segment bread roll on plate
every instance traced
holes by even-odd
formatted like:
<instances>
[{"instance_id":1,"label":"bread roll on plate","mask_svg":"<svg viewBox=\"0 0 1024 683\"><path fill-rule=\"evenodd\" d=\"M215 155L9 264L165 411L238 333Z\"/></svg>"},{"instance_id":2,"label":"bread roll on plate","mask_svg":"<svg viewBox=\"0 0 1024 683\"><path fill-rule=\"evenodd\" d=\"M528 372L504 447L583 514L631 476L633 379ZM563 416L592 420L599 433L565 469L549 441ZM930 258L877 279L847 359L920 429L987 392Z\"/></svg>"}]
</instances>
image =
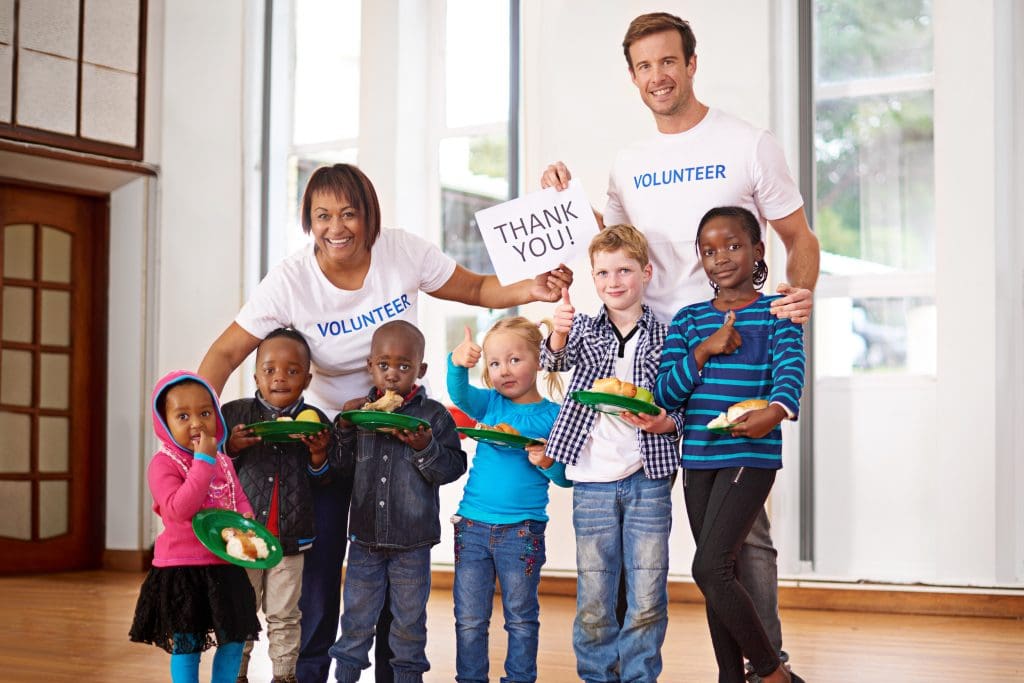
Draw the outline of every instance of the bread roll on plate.
<instances>
[{"instance_id":1,"label":"bread roll on plate","mask_svg":"<svg viewBox=\"0 0 1024 683\"><path fill-rule=\"evenodd\" d=\"M760 399L749 399L734 404L729 407L725 413L721 413L706 425L708 429L724 429L730 427L740 417L748 412L767 408L769 404L768 400Z\"/></svg>"},{"instance_id":2,"label":"bread roll on plate","mask_svg":"<svg viewBox=\"0 0 1024 683\"><path fill-rule=\"evenodd\" d=\"M383 396L373 402L366 402L361 409L366 410L384 412L394 412L403 405L404 399L392 390L386 390Z\"/></svg>"},{"instance_id":3,"label":"bread roll on plate","mask_svg":"<svg viewBox=\"0 0 1024 683\"><path fill-rule=\"evenodd\" d=\"M635 397L637 392L637 388L635 384L629 382L625 382L615 377L608 377L595 380L591 388L592 391L613 394L631 398Z\"/></svg>"},{"instance_id":4,"label":"bread roll on plate","mask_svg":"<svg viewBox=\"0 0 1024 683\"><path fill-rule=\"evenodd\" d=\"M482 423L477 423L475 429L494 431L516 435L521 434L517 429L506 423L499 423L493 426Z\"/></svg>"}]
</instances>

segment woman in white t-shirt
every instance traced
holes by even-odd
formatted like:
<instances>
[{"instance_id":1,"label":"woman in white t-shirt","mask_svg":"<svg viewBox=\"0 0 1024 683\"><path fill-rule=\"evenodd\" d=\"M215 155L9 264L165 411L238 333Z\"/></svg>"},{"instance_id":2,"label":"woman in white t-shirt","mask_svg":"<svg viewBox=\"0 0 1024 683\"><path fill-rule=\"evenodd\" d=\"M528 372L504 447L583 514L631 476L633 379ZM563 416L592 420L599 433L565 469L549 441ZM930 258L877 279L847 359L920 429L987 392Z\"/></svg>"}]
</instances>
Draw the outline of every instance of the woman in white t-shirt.
<instances>
[{"instance_id":1,"label":"woman in white t-shirt","mask_svg":"<svg viewBox=\"0 0 1024 683\"><path fill-rule=\"evenodd\" d=\"M282 261L269 272L231 324L210 347L198 371L219 393L230 375L269 332L280 327L292 327L306 338L312 353L313 379L304 398L333 417L347 400L366 394L372 384L366 365L372 333L382 322L403 319L416 324L418 294L422 291L439 298L490 308L504 308L539 300L555 302L572 281L572 272L565 267L507 286L501 286L494 275L479 275L460 266L428 241L399 229L381 229L379 202L371 180L354 165L340 164L317 169L310 177L302 198L301 219L303 230L314 238L312 244ZM343 481L321 490L316 497L317 540L305 559L302 600L302 646L297 671L299 681L326 681L330 661L327 651L335 638L338 622L340 570L345 550L345 526L351 482Z\"/></svg>"}]
</instances>

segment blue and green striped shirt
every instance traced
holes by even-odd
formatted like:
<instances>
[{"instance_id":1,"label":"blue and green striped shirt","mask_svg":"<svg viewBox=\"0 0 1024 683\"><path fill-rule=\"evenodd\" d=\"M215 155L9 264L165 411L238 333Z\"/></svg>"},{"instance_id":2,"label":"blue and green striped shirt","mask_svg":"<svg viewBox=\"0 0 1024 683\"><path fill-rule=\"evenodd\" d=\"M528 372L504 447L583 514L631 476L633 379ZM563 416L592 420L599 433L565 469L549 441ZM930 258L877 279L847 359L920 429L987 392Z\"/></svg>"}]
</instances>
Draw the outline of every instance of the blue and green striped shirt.
<instances>
[{"instance_id":1,"label":"blue and green striped shirt","mask_svg":"<svg viewBox=\"0 0 1024 683\"><path fill-rule=\"evenodd\" d=\"M699 372L692 351L723 324L726 314L715 309L711 301L685 307L677 313L669 328L654 389L656 403L670 411L685 405L685 420L681 450L683 467L691 469L715 469L741 466L774 469L781 468L781 428L777 427L761 439L733 437L708 431L705 425L734 403L751 398L762 398L782 404L796 419L803 385L805 360L802 327L788 319L779 319L770 312L770 303L779 296L763 296L736 311L735 327L742 339L742 345L732 354L712 356Z\"/></svg>"}]
</instances>

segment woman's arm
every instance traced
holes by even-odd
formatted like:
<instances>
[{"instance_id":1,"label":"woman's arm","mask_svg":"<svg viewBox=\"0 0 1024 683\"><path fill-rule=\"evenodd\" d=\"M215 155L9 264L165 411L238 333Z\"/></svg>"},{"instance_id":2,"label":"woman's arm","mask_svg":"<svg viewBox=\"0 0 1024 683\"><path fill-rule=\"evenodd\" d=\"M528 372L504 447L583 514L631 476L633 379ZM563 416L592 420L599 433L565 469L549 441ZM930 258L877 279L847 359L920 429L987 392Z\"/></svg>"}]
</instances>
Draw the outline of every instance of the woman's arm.
<instances>
[{"instance_id":1,"label":"woman's arm","mask_svg":"<svg viewBox=\"0 0 1024 683\"><path fill-rule=\"evenodd\" d=\"M250 334L233 321L229 326L213 343L202 360L198 369L198 374L209 382L215 391L220 395L229 376L260 343L260 339Z\"/></svg>"},{"instance_id":2,"label":"woman's arm","mask_svg":"<svg viewBox=\"0 0 1024 683\"><path fill-rule=\"evenodd\" d=\"M556 269L542 274L531 280L525 280L506 286L502 286L496 276L479 274L457 265L451 277L440 288L428 293L438 298L489 308L506 308L535 301L545 301L554 302L560 299L562 289L571 285L573 275L571 270L563 264Z\"/></svg>"}]
</instances>

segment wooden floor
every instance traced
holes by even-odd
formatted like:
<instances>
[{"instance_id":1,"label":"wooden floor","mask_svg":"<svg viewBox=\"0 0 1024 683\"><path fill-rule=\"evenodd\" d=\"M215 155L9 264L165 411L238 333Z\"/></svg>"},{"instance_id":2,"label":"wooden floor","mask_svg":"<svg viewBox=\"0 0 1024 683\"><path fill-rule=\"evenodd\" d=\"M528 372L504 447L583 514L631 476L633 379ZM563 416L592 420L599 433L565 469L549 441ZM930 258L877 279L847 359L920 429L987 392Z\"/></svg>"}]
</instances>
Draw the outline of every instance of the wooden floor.
<instances>
[{"instance_id":1,"label":"wooden floor","mask_svg":"<svg viewBox=\"0 0 1024 683\"><path fill-rule=\"evenodd\" d=\"M812 683L963 681L973 683L1024 681L1024 622L1018 620L889 615L792 609L783 614L786 642L795 670ZM154 682L168 679L168 655L154 647L131 643L126 638L142 574L87 572L26 577L0 577L0 680L6 683L82 681ZM709 682L717 679L702 606L673 603L664 655L663 682ZM542 600L539 681L577 681L570 637L575 602L570 598L545 596ZM430 597L428 653L432 666L426 681L454 680L454 636L451 593L439 589ZM492 680L500 678L504 641L499 607L492 626ZM258 644L250 676L252 683L270 681L265 639ZM206 655L202 680L207 680L210 655Z\"/></svg>"}]
</instances>

